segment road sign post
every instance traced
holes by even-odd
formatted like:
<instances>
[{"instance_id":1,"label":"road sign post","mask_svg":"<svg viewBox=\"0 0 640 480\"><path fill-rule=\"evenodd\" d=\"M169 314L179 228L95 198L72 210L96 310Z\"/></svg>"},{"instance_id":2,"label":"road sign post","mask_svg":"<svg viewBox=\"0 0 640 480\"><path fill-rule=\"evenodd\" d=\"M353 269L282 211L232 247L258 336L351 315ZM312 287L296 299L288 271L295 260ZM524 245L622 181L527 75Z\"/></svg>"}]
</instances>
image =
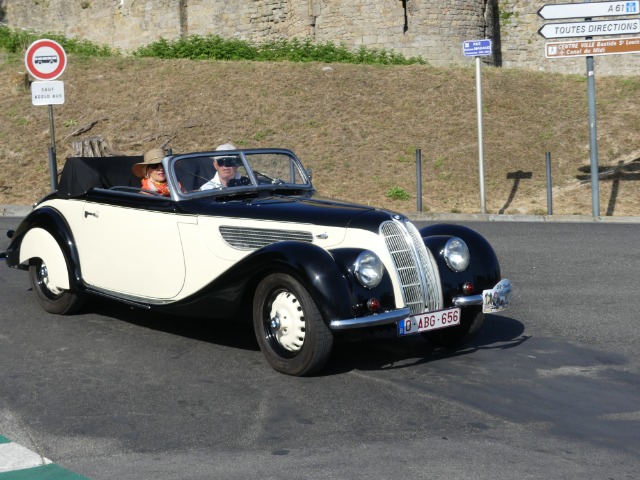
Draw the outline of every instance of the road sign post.
<instances>
[{"instance_id":1,"label":"road sign post","mask_svg":"<svg viewBox=\"0 0 640 480\"><path fill-rule=\"evenodd\" d=\"M592 213L594 217L600 217L599 194L598 161L596 111L594 58L593 56L586 56L587 78L588 102L588 117L590 133L590 164L592 192Z\"/></svg>"},{"instance_id":2,"label":"road sign post","mask_svg":"<svg viewBox=\"0 0 640 480\"><path fill-rule=\"evenodd\" d=\"M476 91L478 135L479 169L480 198L481 202L481 213L486 214L486 202L484 178L483 134L482 107L482 94L481 67L480 56L487 56L492 54L492 43L491 39L482 39L480 40L471 40L463 42L463 52L464 56L471 56L475 57Z\"/></svg>"},{"instance_id":3,"label":"road sign post","mask_svg":"<svg viewBox=\"0 0 640 480\"><path fill-rule=\"evenodd\" d=\"M584 18L583 22L558 23L546 24L537 31L545 38L585 37L585 41L561 42L546 43L545 48L545 58L559 58L577 56L586 56L588 105L588 118L590 137L590 160L592 191L592 211L594 217L600 217L596 113L594 55L635 53L640 51L640 37L593 41L594 36L630 34L640 33L640 18L593 21L593 17L616 17L640 14L640 0L623 0L621 1L592 1L581 3L555 4L545 5L536 12L544 19L550 20L576 18Z\"/></svg>"},{"instance_id":4,"label":"road sign post","mask_svg":"<svg viewBox=\"0 0 640 480\"><path fill-rule=\"evenodd\" d=\"M49 115L51 142L49 149L49 163L51 187L52 191L56 191L58 187L57 174L57 166L55 144L55 134L53 112L53 104L64 104L64 86L62 81L53 81L63 73L67 64L67 58L63 47L53 40L41 39L32 43L27 49L25 56L25 65L29 73L38 80L32 83L32 105L48 105Z\"/></svg>"}]
</instances>

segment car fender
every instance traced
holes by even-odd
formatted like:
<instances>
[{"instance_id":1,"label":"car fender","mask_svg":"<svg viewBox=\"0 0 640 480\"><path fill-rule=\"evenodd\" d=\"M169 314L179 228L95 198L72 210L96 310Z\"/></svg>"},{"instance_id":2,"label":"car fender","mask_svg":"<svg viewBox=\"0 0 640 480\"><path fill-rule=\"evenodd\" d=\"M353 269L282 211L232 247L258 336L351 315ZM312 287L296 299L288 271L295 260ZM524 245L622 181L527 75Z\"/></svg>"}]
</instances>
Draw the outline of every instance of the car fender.
<instances>
[{"instance_id":1,"label":"car fender","mask_svg":"<svg viewBox=\"0 0 640 480\"><path fill-rule=\"evenodd\" d=\"M501 279L500 266L495 252L487 240L477 232L465 226L446 224L438 224L425 227L419 230L425 244L430 249L438 264L442 284L445 306L451 305L451 297L462 294L462 285L466 282L470 282L474 285L476 293L481 293L483 289L493 288ZM458 273L454 272L448 267L444 258L444 246L451 237L458 237L465 241L469 249L470 261L466 270Z\"/></svg>"},{"instance_id":2,"label":"car fender","mask_svg":"<svg viewBox=\"0 0 640 480\"><path fill-rule=\"evenodd\" d=\"M58 244L52 235L42 228L33 228L26 233L21 243L20 254L20 264L24 263L33 258L40 258L47 267L49 284L58 288L68 290L70 287L69 278L69 274L64 256Z\"/></svg>"},{"instance_id":3,"label":"car fender","mask_svg":"<svg viewBox=\"0 0 640 480\"><path fill-rule=\"evenodd\" d=\"M252 303L255 290L260 281L271 273L285 273L294 277L307 289L327 323L337 319L353 318L356 303L350 283L349 274L341 264L331 253L313 244L294 241L283 241L268 245L248 255L197 293L180 301L161 307L165 311L201 317L228 317L236 315L245 307Z\"/></svg>"},{"instance_id":4,"label":"car fender","mask_svg":"<svg viewBox=\"0 0 640 480\"><path fill-rule=\"evenodd\" d=\"M299 242L287 241L273 244L256 253L256 257L265 266L264 271L277 270L291 274L303 284L316 303L326 321L336 319L353 317L353 301L350 294L350 289L345 272L341 270L333 255L327 251L315 245Z\"/></svg>"},{"instance_id":5,"label":"car fender","mask_svg":"<svg viewBox=\"0 0 640 480\"><path fill-rule=\"evenodd\" d=\"M65 289L82 288L80 267L74 238L68 224L60 212L50 207L42 207L31 212L20 224L14 233L7 251L7 263L9 267L24 269L28 269L28 261L32 258L41 258L49 268L50 275L54 275L56 285ZM66 279L57 278L64 275L66 271Z\"/></svg>"}]
</instances>

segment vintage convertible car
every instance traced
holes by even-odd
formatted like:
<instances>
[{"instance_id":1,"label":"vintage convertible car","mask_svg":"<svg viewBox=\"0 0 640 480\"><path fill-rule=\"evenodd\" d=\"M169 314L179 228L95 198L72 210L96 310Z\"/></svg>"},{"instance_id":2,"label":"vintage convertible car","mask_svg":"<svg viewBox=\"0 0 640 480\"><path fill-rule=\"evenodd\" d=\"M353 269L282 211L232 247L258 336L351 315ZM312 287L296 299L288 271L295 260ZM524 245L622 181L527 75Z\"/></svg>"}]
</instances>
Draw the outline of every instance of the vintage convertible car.
<instances>
[{"instance_id":1,"label":"vintage convertible car","mask_svg":"<svg viewBox=\"0 0 640 480\"><path fill-rule=\"evenodd\" d=\"M419 230L403 215L374 208L317 197L309 175L293 152L283 149L246 149L167 155L162 161L170 186L170 198L141 190L140 180L131 174L132 165L142 157L69 158L64 165L58 190L38 202L12 235L6 254L8 266L28 270L35 297L48 313L69 314L78 310L87 298L97 294L145 309L155 309L184 316L232 320L251 318L260 349L275 370L292 375L308 375L324 367L336 335L379 328L393 329L401 336L418 333L438 346L455 347L467 342L482 326L486 313L504 309L510 301L511 283L501 277L499 263L491 246L481 235L464 226L437 224ZM215 174L213 162L237 167L237 180L226 187L200 190ZM144 263L142 253L152 251L162 268Z\"/></svg>"}]
</instances>

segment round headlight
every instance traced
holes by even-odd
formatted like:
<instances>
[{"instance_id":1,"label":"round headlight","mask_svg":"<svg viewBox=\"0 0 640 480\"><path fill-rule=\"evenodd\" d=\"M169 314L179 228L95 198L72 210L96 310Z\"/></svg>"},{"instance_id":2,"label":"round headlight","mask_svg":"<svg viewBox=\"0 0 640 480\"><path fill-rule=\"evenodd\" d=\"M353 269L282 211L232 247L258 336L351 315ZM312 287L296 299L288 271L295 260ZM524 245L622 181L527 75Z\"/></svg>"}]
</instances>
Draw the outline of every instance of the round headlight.
<instances>
[{"instance_id":1,"label":"round headlight","mask_svg":"<svg viewBox=\"0 0 640 480\"><path fill-rule=\"evenodd\" d=\"M358 257L354 266L354 272L356 277L361 284L363 286L370 289L376 287L381 282L384 270L383 264L377 255L371 251L365 250Z\"/></svg>"},{"instance_id":2,"label":"round headlight","mask_svg":"<svg viewBox=\"0 0 640 480\"><path fill-rule=\"evenodd\" d=\"M469 263L470 256L468 248L465 242L461 239L457 237L451 237L446 243L444 250L444 257L448 267L455 272L460 272L465 270Z\"/></svg>"}]
</instances>

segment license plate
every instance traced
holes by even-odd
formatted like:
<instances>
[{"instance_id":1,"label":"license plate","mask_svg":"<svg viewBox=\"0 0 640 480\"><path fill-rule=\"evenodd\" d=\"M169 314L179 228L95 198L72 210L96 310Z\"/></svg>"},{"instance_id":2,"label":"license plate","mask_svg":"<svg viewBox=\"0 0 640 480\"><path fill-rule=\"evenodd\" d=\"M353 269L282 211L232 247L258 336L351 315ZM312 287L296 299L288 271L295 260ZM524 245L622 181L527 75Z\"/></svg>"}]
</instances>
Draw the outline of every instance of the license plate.
<instances>
[{"instance_id":1,"label":"license plate","mask_svg":"<svg viewBox=\"0 0 640 480\"><path fill-rule=\"evenodd\" d=\"M400 336L418 333L444 328L461 324L460 323L461 311L459 307L414 315L398 322L398 335Z\"/></svg>"}]
</instances>

